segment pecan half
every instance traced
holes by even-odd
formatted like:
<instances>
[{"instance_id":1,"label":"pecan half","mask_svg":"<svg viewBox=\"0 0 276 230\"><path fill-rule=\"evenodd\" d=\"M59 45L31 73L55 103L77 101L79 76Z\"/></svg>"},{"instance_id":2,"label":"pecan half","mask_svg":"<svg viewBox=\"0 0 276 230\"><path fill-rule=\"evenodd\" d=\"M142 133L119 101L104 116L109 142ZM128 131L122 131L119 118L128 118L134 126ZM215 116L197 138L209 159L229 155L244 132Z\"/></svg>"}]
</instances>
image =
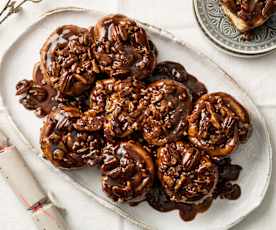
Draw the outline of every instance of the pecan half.
<instances>
[{"instance_id":1,"label":"pecan half","mask_svg":"<svg viewBox=\"0 0 276 230\"><path fill-rule=\"evenodd\" d=\"M53 95L54 96L55 92L54 92L48 88L35 83L33 80L24 80L26 79L19 81L16 86L16 95L20 97L19 101L26 109L30 110L34 110L36 114L38 117L42 117L46 115L51 111L52 105L53 104L51 99Z\"/></svg>"}]
</instances>

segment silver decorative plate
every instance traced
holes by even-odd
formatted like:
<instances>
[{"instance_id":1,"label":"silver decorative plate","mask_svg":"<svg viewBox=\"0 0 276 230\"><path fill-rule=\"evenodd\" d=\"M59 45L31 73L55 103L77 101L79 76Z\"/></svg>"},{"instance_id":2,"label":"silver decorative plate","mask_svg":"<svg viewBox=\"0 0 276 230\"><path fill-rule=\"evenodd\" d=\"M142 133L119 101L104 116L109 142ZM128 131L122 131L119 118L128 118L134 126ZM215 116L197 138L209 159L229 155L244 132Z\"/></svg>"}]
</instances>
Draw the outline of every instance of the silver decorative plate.
<instances>
[{"instance_id":1,"label":"silver decorative plate","mask_svg":"<svg viewBox=\"0 0 276 230\"><path fill-rule=\"evenodd\" d=\"M254 58L263 56L272 52L273 51L268 51L263 53L255 54L249 54L251 53L243 54L238 52L232 51L234 50L227 49L219 44L219 43L207 34L203 28L202 27L198 19L198 17L195 11L195 7L193 7L193 11L195 16L195 18L201 31L205 36L210 43L223 52L224 52L230 55L238 57L247 58Z\"/></svg>"},{"instance_id":2,"label":"silver decorative plate","mask_svg":"<svg viewBox=\"0 0 276 230\"><path fill-rule=\"evenodd\" d=\"M209 38L213 42L218 46L228 52L239 55L261 55L266 54L272 51L276 48L276 15L272 16L264 25L260 27L255 29L251 41L244 41L239 31L233 26L229 20L224 14L222 10L219 5L219 0L193 0L194 8L198 23L203 31Z\"/></svg>"},{"instance_id":3,"label":"silver decorative plate","mask_svg":"<svg viewBox=\"0 0 276 230\"><path fill-rule=\"evenodd\" d=\"M176 211L165 213L161 213L153 209L145 202L134 208L124 204L114 203L105 196L101 189L99 173L97 169L85 169L69 171L63 171L56 168L44 160L50 169L102 205L142 228L147 229L158 229L163 230L168 229L181 230L185 229L194 230L223 230L231 228L259 206L263 199L269 184L272 166L272 153L269 135L263 116L254 103L246 93L227 73L214 63L210 59L193 48L188 46L173 35L162 29L140 22L147 32L151 39L156 45L159 51L159 61L172 60L182 64L201 81L205 83L210 92L221 91L227 92L242 102L249 112L251 117L254 130L250 139L246 144L241 146L232 156L234 163L240 164L243 168L238 182L242 189L242 196L235 201L217 199L208 211L199 215L193 222L183 222ZM21 152L25 153L25 158L32 153L40 153L39 136L39 130L42 124L42 120L37 118L32 112L26 110L19 103L15 95L15 84L23 78L31 78L33 65L39 60L39 51L43 43L50 33L59 26L66 24L74 24L87 27L92 25L105 14L91 10L75 8L66 8L51 11L32 24L12 45L0 59L0 127ZM69 214L74 211L65 206ZM79 202L78 197L74 197L74 202Z\"/></svg>"}]
</instances>

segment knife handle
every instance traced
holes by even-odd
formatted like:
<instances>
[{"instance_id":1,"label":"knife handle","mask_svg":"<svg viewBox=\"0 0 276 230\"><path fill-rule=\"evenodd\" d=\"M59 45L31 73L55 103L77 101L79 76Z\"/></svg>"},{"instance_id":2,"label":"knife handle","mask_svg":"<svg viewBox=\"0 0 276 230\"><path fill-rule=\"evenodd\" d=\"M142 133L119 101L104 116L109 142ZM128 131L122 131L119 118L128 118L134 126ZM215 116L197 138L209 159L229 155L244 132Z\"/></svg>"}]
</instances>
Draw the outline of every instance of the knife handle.
<instances>
[{"instance_id":1,"label":"knife handle","mask_svg":"<svg viewBox=\"0 0 276 230\"><path fill-rule=\"evenodd\" d=\"M39 203L43 203L47 198L40 186L33 176L30 170L22 157L14 146L4 147L0 152L0 172L25 208L28 210L32 209L32 207Z\"/></svg>"},{"instance_id":2,"label":"knife handle","mask_svg":"<svg viewBox=\"0 0 276 230\"><path fill-rule=\"evenodd\" d=\"M37 182L32 173L19 152L13 145L8 147L0 148L0 172L25 208L31 212L33 220L39 230L67 230L69 229L64 221L64 220L58 209L51 203L50 204L47 196Z\"/></svg>"}]
</instances>

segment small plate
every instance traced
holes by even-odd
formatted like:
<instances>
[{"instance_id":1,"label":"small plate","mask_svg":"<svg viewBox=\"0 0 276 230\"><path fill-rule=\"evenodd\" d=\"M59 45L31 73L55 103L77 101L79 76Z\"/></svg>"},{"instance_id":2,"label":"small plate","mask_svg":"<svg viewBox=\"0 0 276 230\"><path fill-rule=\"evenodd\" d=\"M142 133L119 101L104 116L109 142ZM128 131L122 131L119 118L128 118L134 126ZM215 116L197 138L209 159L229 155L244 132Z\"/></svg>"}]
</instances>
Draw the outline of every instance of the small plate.
<instances>
[{"instance_id":1,"label":"small plate","mask_svg":"<svg viewBox=\"0 0 276 230\"><path fill-rule=\"evenodd\" d=\"M273 50L262 53L256 54L243 54L227 49L219 44L216 40L212 40L214 39L208 35L203 28L200 23L198 19L198 17L195 11L195 6L193 6L193 10L195 17L196 20L200 29L200 30L207 39L210 44L211 44L221 51L227 54L238 57L245 58L255 58L263 56L269 54L273 52Z\"/></svg>"},{"instance_id":2,"label":"small plate","mask_svg":"<svg viewBox=\"0 0 276 230\"><path fill-rule=\"evenodd\" d=\"M264 25L260 27L255 29L251 41L244 41L240 32L233 26L229 20L224 14L219 4L219 0L194 0L194 10L199 24L205 35L214 43L228 53L238 56L248 57L246 56L250 54L250 57L258 56L267 54L276 49L276 15L272 16Z\"/></svg>"},{"instance_id":3,"label":"small plate","mask_svg":"<svg viewBox=\"0 0 276 230\"><path fill-rule=\"evenodd\" d=\"M244 167L238 182L242 189L242 195L239 199L234 201L217 199L208 211L199 215L193 222L185 222L181 220L176 211L165 213L161 213L153 209L145 202L134 208L124 204L115 203L108 199L101 189L99 173L97 169L85 169L69 171L63 171L53 167L48 161L44 160L47 165L59 175L76 187L104 206L119 214L131 222L143 228L164 230L168 229L181 230L185 229L194 230L223 230L231 228L259 206L264 197L270 180L272 164L272 153L269 135L264 119L257 107L246 93L227 73L214 63L210 59L193 48L187 45L165 30L140 22L159 50L159 61L170 60L183 64L189 72L197 76L199 80L205 83L210 92L221 91L227 92L242 102L250 114L254 130L251 137L247 143L243 145L232 155L233 161ZM92 25L105 14L91 10L72 8L52 10L30 26L11 46L0 60L0 127L21 152L32 153L41 153L39 142L39 130L42 125L42 120L35 117L34 113L26 110L19 104L18 99L15 95L15 84L23 78L31 78L33 65L39 60L39 51L44 41L54 29L64 24L74 24L87 27ZM78 202L78 196L70 202Z\"/></svg>"}]
</instances>

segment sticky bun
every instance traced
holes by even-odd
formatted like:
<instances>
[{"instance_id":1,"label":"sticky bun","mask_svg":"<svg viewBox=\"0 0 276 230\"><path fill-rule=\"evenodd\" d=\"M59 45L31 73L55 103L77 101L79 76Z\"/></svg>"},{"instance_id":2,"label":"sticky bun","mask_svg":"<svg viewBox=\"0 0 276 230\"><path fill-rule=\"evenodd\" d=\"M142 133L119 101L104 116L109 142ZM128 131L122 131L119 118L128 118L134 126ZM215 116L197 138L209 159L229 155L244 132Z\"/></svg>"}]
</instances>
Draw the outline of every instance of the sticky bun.
<instances>
[{"instance_id":1,"label":"sticky bun","mask_svg":"<svg viewBox=\"0 0 276 230\"><path fill-rule=\"evenodd\" d=\"M154 179L154 165L151 157L149 153L137 143L133 141L129 141L127 142L123 142L117 145L108 144L103 150L104 161L101 167L102 177L102 185L103 189L107 194L110 197L115 201L120 201L137 202L145 199L145 196L152 186Z\"/></svg>"},{"instance_id":2,"label":"sticky bun","mask_svg":"<svg viewBox=\"0 0 276 230\"><path fill-rule=\"evenodd\" d=\"M218 172L217 168L207 153L189 144L179 141L177 142L173 142L159 148L157 154L158 175L161 183L165 191L172 201L187 203L199 203L208 197L212 197L212 194L216 186L218 179Z\"/></svg>"},{"instance_id":3,"label":"sticky bun","mask_svg":"<svg viewBox=\"0 0 276 230\"><path fill-rule=\"evenodd\" d=\"M183 65L180 64L175 62L169 61L164 61L157 64L152 75L144 80L148 83L158 80L168 79L176 81L181 83L186 86L189 90L192 97L193 102L194 102L201 96L207 93L207 90L204 84L199 81L193 76L187 72Z\"/></svg>"},{"instance_id":4,"label":"sticky bun","mask_svg":"<svg viewBox=\"0 0 276 230\"><path fill-rule=\"evenodd\" d=\"M238 146L240 142L245 142L250 134L251 126L249 116L246 110L231 96L225 93L220 92L216 93L207 94L201 97L195 106L193 111L188 118L189 126L188 132L189 138L192 143L200 148L205 150L212 156L226 156L232 153Z\"/></svg>"},{"instance_id":5,"label":"sticky bun","mask_svg":"<svg viewBox=\"0 0 276 230\"><path fill-rule=\"evenodd\" d=\"M180 83L173 80L161 80L151 83L147 88L147 92L143 99L147 105L146 110L145 108L143 119L141 123L143 135L145 139L148 143L156 145L161 146L169 142L178 140L183 137L186 133L187 129L187 115L192 111L192 106L191 97L186 87Z\"/></svg>"},{"instance_id":6,"label":"sticky bun","mask_svg":"<svg viewBox=\"0 0 276 230\"><path fill-rule=\"evenodd\" d=\"M80 118L81 114L78 109L71 107L66 107L62 108L59 108L51 112L47 117L41 129L41 134L40 138L41 148L43 152L43 157L51 162L56 166L62 168L77 168L85 166L93 166L98 163L98 161L100 158L103 141L99 133L85 132L79 131L75 128L76 124L76 121Z\"/></svg>"},{"instance_id":7,"label":"sticky bun","mask_svg":"<svg viewBox=\"0 0 276 230\"><path fill-rule=\"evenodd\" d=\"M90 87L93 82L95 81L96 75L99 71L93 52L93 29L87 29L72 25L65 25L55 30L49 37L44 44L40 52L40 59L42 72L47 83L57 90L66 95L75 96L79 95Z\"/></svg>"},{"instance_id":8,"label":"sticky bun","mask_svg":"<svg viewBox=\"0 0 276 230\"><path fill-rule=\"evenodd\" d=\"M276 4L274 0L220 0L220 4L222 9L224 13L238 30L243 33L253 30L253 29L262 25L276 12Z\"/></svg>"},{"instance_id":9,"label":"sticky bun","mask_svg":"<svg viewBox=\"0 0 276 230\"><path fill-rule=\"evenodd\" d=\"M99 63L100 70L106 73L108 76L116 78L126 78L130 76L136 79L142 79L147 77L154 69L156 62L156 57L151 48L146 33L142 27L138 26L136 22L122 15L110 15L105 17L96 23L94 31L96 44L95 53L97 59Z\"/></svg>"},{"instance_id":10,"label":"sticky bun","mask_svg":"<svg viewBox=\"0 0 276 230\"><path fill-rule=\"evenodd\" d=\"M143 94L145 93L144 86L141 82L134 80L118 80L109 79L105 80L97 81L95 88L92 90L90 100L90 111L98 116L104 117L104 133L107 138L110 139L117 137L121 138L131 134L134 131L138 129L139 121L141 120L143 111L145 108L145 104L141 100Z\"/></svg>"}]
</instances>

